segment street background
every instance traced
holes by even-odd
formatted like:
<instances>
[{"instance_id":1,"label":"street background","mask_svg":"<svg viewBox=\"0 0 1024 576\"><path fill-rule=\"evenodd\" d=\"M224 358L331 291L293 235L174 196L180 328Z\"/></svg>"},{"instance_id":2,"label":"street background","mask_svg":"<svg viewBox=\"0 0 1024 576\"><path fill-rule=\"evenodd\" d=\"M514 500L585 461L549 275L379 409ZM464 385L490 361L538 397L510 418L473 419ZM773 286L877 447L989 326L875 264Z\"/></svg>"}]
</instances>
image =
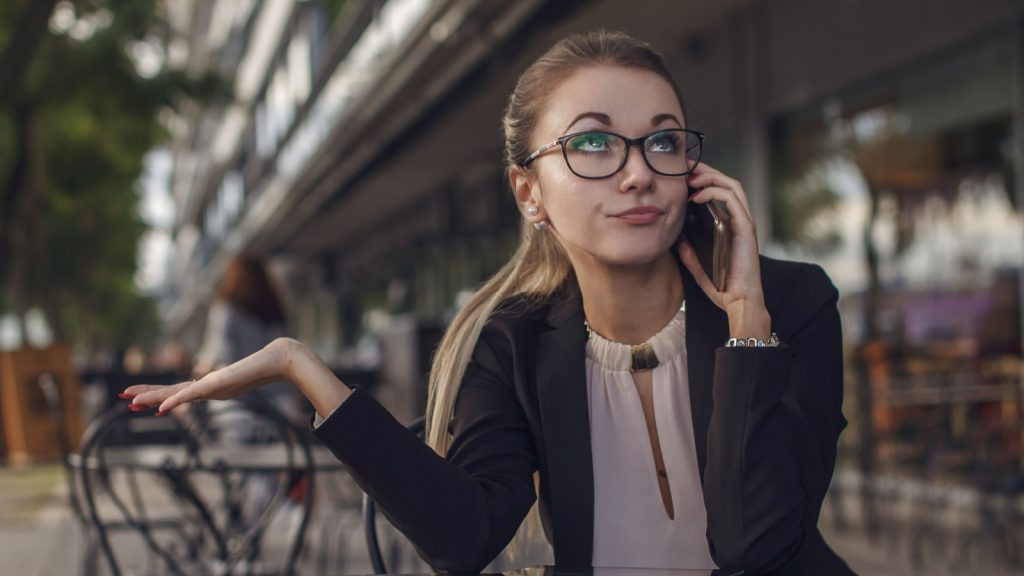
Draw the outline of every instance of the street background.
<instances>
[{"instance_id":1,"label":"street background","mask_svg":"<svg viewBox=\"0 0 1024 576\"><path fill-rule=\"evenodd\" d=\"M840 439L839 460L820 524L829 542L863 574L1024 574L1024 120L1024 3L1008 0L716 0L176 0L5 0L0 5L0 458L0 563L25 574L65 574L76 568L83 539L67 504L67 485L38 375L55 374L72 442L128 383L182 380L214 355L210 334L224 323L225 280L244 254L269 280L279 314L265 322L265 334L288 334L311 346L344 381L367 388L406 424L423 412L430 355L455 311L512 254L521 219L502 173L501 111L519 73L554 42L570 33L600 28L624 30L662 51L686 98L688 127L707 133L703 160L745 183L765 255L817 262L840 290L846 374L844 412L850 423ZM369 572L356 503L326 497L317 503L318 521L337 513L346 527L329 548L345 550L344 572ZM301 566L314 572L322 540L312 536ZM300 422L309 409L296 402L293 416Z\"/></svg>"}]
</instances>

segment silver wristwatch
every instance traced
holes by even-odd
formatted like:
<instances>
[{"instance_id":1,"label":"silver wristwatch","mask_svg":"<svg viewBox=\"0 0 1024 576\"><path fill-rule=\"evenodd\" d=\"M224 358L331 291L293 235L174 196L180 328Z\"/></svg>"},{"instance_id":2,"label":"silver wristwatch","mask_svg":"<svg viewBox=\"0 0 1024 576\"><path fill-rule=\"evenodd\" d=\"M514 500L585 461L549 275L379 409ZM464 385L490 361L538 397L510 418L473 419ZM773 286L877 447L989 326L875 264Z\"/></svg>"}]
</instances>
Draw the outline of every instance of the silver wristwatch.
<instances>
[{"instance_id":1,"label":"silver wristwatch","mask_svg":"<svg viewBox=\"0 0 1024 576\"><path fill-rule=\"evenodd\" d=\"M725 342L725 347L776 347L780 345L780 341L776 333L772 331L771 335L767 341L755 338L730 338Z\"/></svg>"}]
</instances>

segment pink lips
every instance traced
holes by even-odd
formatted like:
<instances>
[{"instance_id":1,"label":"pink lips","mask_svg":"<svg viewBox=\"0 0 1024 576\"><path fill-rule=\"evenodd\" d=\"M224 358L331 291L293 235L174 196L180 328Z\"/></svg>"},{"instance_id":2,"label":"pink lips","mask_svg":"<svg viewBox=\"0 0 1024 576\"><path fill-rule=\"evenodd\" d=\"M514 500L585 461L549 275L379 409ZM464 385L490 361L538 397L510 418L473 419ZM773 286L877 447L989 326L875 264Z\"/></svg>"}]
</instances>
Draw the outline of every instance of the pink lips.
<instances>
[{"instance_id":1,"label":"pink lips","mask_svg":"<svg viewBox=\"0 0 1024 576\"><path fill-rule=\"evenodd\" d=\"M663 215L663 211L657 207L651 206L641 206L617 214L614 216L630 224L647 224L655 221Z\"/></svg>"}]
</instances>

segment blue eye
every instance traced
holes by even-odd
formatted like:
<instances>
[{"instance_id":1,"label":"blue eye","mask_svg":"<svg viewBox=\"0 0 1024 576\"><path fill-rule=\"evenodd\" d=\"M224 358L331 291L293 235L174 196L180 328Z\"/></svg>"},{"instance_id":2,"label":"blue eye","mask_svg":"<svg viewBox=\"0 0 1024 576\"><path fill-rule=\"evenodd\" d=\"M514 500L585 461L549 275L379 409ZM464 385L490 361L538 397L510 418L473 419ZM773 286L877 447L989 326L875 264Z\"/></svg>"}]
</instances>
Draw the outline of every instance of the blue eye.
<instances>
[{"instance_id":1,"label":"blue eye","mask_svg":"<svg viewBox=\"0 0 1024 576\"><path fill-rule=\"evenodd\" d=\"M646 139L645 144L646 150L650 152L670 153L678 151L680 138L677 132L661 132L653 134Z\"/></svg>"},{"instance_id":2,"label":"blue eye","mask_svg":"<svg viewBox=\"0 0 1024 576\"><path fill-rule=\"evenodd\" d=\"M609 135L594 132L596 133L584 133L573 137L566 143L569 150L573 152L592 153L609 151Z\"/></svg>"}]
</instances>

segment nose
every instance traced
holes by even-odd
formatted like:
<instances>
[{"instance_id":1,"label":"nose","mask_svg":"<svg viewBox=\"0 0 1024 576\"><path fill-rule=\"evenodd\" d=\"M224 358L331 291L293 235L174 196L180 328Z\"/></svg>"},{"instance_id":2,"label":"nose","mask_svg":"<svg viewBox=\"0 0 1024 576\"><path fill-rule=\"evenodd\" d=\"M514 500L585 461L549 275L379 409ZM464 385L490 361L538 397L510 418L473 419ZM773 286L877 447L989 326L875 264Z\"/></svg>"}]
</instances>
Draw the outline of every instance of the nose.
<instances>
[{"instance_id":1,"label":"nose","mask_svg":"<svg viewBox=\"0 0 1024 576\"><path fill-rule=\"evenodd\" d=\"M655 178L655 173L651 170L643 156L639 145L633 145L627 152L626 162L621 171L622 177L620 183L620 191L629 193L638 191L643 192L651 189Z\"/></svg>"}]
</instances>

